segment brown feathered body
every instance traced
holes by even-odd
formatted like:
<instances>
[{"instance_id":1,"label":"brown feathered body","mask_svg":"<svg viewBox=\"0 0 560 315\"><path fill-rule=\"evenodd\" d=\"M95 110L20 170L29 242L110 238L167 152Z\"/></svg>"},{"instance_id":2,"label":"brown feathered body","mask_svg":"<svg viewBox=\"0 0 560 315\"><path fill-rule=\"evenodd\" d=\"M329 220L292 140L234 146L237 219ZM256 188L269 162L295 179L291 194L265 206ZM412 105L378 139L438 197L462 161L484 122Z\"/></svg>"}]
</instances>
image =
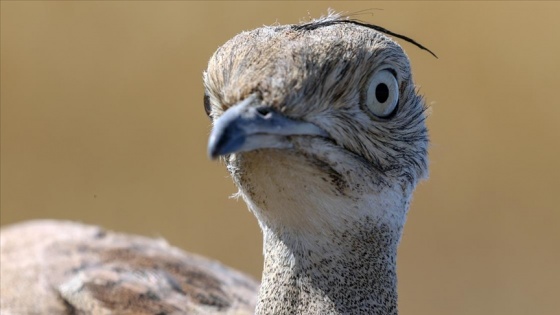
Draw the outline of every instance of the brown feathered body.
<instances>
[{"instance_id":1,"label":"brown feathered body","mask_svg":"<svg viewBox=\"0 0 560 315\"><path fill-rule=\"evenodd\" d=\"M41 314L58 315L91 314L231 314L253 314L258 283L250 277L209 259L182 251L163 240L111 232L98 227L71 222L42 220L22 223L2 228L0 235L0 285L0 310L3 315L26 315Z\"/></svg>"}]
</instances>

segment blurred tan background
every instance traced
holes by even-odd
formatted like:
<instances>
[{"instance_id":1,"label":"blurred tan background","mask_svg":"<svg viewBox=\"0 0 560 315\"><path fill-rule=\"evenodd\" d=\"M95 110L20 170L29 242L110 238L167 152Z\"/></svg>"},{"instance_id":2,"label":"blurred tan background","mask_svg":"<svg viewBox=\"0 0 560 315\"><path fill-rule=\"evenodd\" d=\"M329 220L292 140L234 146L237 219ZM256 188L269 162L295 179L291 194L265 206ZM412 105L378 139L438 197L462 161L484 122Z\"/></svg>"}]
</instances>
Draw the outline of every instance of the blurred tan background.
<instances>
[{"instance_id":1,"label":"blurred tan background","mask_svg":"<svg viewBox=\"0 0 560 315\"><path fill-rule=\"evenodd\" d=\"M405 42L403 46L411 58L417 84L434 110L428 122L431 132L431 178L417 189L399 253L400 310L402 314L560 314L560 86L560 3L556 2L453 2L170 2L1 2L1 225L30 219L49 218L76 220L126 232L163 237L179 247L206 255L260 278L262 238L256 222L243 203L227 198L236 191L222 164L208 160L205 151L210 124L203 111L202 72L214 49L239 32L275 22L292 23L327 13L327 8L349 12L373 9L356 17L414 38L438 54L439 60Z\"/></svg>"}]
</instances>

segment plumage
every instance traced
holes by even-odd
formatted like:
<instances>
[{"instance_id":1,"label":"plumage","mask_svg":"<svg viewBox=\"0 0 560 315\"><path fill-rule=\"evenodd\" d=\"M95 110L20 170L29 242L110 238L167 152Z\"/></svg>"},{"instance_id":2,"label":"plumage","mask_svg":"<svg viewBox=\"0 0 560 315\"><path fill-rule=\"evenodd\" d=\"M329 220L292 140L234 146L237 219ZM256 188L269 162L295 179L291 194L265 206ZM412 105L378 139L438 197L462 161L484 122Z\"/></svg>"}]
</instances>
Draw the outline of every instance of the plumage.
<instances>
[{"instance_id":1,"label":"plumage","mask_svg":"<svg viewBox=\"0 0 560 315\"><path fill-rule=\"evenodd\" d=\"M414 85L408 58L400 46L381 32L411 40L382 28L332 15L299 25L268 26L239 34L219 48L211 58L204 74L204 109L213 122L208 151L211 158L220 157L225 163L242 197L258 220L263 233L265 262L260 289L251 278L216 263L171 247L162 241L107 232L95 227L62 222L34 222L2 229L2 261L25 260L25 264L2 266L2 311L7 314L36 313L46 310L52 314L102 314L244 313L255 310L256 314L397 314L396 254L413 191L418 181L428 176L428 135L425 123L425 106ZM8 284L30 287L27 295L19 297L17 288L4 292ZM31 229L41 231L40 237L27 238Z\"/></svg>"},{"instance_id":2,"label":"plumage","mask_svg":"<svg viewBox=\"0 0 560 315\"><path fill-rule=\"evenodd\" d=\"M98 227L71 222L48 220L36 220L5 227L0 231L0 272L1 276L0 307L1 314L12 315L53 314L252 314L254 308L258 283L248 276L198 255L187 253L171 246L163 240L111 232Z\"/></svg>"},{"instance_id":3,"label":"plumage","mask_svg":"<svg viewBox=\"0 0 560 315\"><path fill-rule=\"evenodd\" d=\"M265 263L256 314L396 314L397 299L396 282L396 252L413 190L418 180L426 177L428 136L425 121L425 107L422 98L416 93L407 56L398 44L372 27L333 15L307 24L266 27L240 34L219 48L210 61L204 77L206 92L214 125L209 147L210 156L222 155L242 197L258 219L264 235ZM392 110L382 118L372 113L371 97L383 99L374 105ZM388 81L370 89L374 79ZM396 102L394 107L387 107L389 98Z\"/></svg>"}]
</instances>

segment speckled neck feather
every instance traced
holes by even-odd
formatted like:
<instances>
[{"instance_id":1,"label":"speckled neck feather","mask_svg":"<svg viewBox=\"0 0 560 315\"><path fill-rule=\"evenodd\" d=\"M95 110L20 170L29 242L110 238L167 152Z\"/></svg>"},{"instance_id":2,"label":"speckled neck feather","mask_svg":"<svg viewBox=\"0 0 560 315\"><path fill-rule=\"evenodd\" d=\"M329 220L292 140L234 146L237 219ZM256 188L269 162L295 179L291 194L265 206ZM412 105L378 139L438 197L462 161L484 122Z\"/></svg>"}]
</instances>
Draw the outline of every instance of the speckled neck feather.
<instances>
[{"instance_id":1,"label":"speckled neck feather","mask_svg":"<svg viewBox=\"0 0 560 315\"><path fill-rule=\"evenodd\" d=\"M256 314L397 314L396 267L397 248L409 203L412 186L405 181L398 184L385 183L382 175L377 180L365 164L358 163L339 151L335 147L331 148L319 139L303 139L299 153L279 152L251 152L230 157L230 168L245 200L258 219L264 234L264 247L265 263ZM321 152L321 159L335 175L326 178L316 160L306 157L306 153ZM250 173L237 172L238 169L251 169ZM320 144L322 151L316 150Z\"/></svg>"},{"instance_id":2,"label":"speckled neck feather","mask_svg":"<svg viewBox=\"0 0 560 315\"><path fill-rule=\"evenodd\" d=\"M265 239L265 263L261 289L261 296L257 306L257 314L397 314L396 272L395 268L398 234L384 226L378 226L370 217L363 222L355 223L354 229L334 234L328 239L317 239L311 244L306 244L293 240L290 236L267 233Z\"/></svg>"}]
</instances>

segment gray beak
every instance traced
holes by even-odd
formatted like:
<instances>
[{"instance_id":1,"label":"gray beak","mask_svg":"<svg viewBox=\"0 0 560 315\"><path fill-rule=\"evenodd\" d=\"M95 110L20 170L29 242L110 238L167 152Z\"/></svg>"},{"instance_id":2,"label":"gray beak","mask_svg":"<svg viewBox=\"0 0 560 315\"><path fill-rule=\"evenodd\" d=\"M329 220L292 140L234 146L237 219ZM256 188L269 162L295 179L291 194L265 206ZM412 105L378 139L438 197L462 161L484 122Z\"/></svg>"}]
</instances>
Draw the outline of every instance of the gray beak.
<instances>
[{"instance_id":1,"label":"gray beak","mask_svg":"<svg viewBox=\"0 0 560 315\"><path fill-rule=\"evenodd\" d=\"M287 136L317 136L328 137L328 135L324 130L313 124L308 122L291 119L274 110L269 107L261 105L255 94L254 94L228 109L224 114L214 121L214 125L209 139L208 152L210 158L214 159L220 156L234 153L243 152L266 148L290 148Z\"/></svg>"}]
</instances>

